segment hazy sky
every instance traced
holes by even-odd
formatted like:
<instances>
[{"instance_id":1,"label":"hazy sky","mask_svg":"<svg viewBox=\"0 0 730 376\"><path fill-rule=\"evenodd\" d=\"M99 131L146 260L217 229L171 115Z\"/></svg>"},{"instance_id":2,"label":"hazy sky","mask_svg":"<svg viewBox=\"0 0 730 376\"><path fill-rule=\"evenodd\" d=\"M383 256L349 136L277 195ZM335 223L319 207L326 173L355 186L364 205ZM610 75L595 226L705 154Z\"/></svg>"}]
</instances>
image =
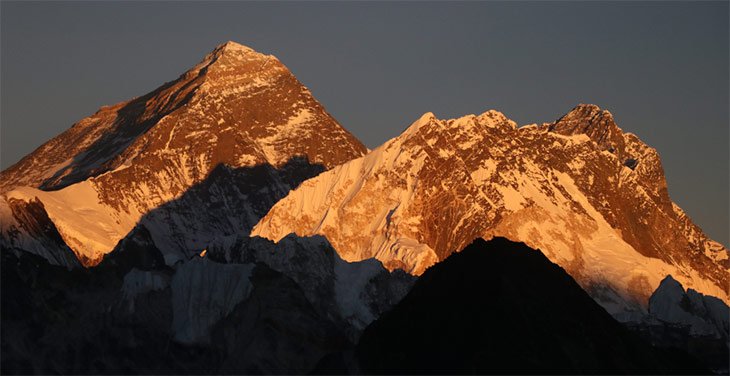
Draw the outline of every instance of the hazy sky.
<instances>
[{"instance_id":1,"label":"hazy sky","mask_svg":"<svg viewBox=\"0 0 730 376\"><path fill-rule=\"evenodd\" d=\"M0 100L0 164L3 169L99 107L142 95L193 66L216 45L230 39L280 58L337 119L371 148L398 134L424 112L431 111L443 119L497 108L520 124L552 121L579 103L593 103L610 110L623 130L633 132L660 152L666 172L671 196L713 238L729 245L729 49L728 2L563 2L463 2L381 2L265 3L261 2L181 3L153 2L14 3L3 1L0 6Z\"/></svg>"}]
</instances>

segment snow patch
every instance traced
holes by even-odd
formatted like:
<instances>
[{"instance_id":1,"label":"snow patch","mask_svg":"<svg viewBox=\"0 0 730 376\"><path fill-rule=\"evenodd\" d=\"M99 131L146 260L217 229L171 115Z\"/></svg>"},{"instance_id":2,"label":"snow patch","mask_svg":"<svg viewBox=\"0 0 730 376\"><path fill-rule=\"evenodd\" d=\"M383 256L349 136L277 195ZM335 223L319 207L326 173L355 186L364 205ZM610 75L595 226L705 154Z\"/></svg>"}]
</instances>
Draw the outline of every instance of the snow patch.
<instances>
[{"instance_id":1,"label":"snow patch","mask_svg":"<svg viewBox=\"0 0 730 376\"><path fill-rule=\"evenodd\" d=\"M214 324L232 312L235 307L249 296L252 290L252 284L249 279L255 267L253 264L219 264L211 261L207 258L196 258L182 265L176 271L171 281L173 312L172 330L175 340L188 344L209 342L210 330Z\"/></svg>"}]
</instances>

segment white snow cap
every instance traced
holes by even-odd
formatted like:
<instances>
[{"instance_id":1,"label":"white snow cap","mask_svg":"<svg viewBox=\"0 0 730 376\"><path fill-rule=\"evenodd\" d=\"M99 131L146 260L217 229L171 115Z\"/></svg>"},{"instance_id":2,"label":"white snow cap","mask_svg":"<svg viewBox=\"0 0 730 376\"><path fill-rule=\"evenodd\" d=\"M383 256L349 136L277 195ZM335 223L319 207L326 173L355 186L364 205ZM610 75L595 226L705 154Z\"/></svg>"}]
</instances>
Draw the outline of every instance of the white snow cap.
<instances>
[{"instance_id":1,"label":"white snow cap","mask_svg":"<svg viewBox=\"0 0 730 376\"><path fill-rule=\"evenodd\" d=\"M502 113L502 112L495 110L491 109L476 117L478 123L482 125L490 127L494 127L501 124L505 124L510 127L508 128L517 129L517 124Z\"/></svg>"},{"instance_id":2,"label":"white snow cap","mask_svg":"<svg viewBox=\"0 0 730 376\"><path fill-rule=\"evenodd\" d=\"M426 112L409 126L403 133L400 137L404 137L406 138L418 132L417 131L425 125L429 124L432 120L437 120L436 116L431 112Z\"/></svg>"},{"instance_id":3,"label":"white snow cap","mask_svg":"<svg viewBox=\"0 0 730 376\"><path fill-rule=\"evenodd\" d=\"M435 114L431 112L425 112L420 118L416 120L413 124L422 124L430 122L431 120L436 118Z\"/></svg>"}]
</instances>

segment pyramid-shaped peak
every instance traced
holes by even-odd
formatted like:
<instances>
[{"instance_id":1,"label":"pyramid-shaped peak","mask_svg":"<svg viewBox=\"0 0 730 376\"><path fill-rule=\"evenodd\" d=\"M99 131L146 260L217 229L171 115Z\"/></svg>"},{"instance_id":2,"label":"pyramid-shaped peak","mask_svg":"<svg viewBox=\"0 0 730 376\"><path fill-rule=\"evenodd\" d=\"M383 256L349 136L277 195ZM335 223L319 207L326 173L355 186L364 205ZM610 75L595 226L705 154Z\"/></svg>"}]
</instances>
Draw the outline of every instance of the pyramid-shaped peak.
<instances>
[{"instance_id":1,"label":"pyramid-shaped peak","mask_svg":"<svg viewBox=\"0 0 730 376\"><path fill-rule=\"evenodd\" d=\"M624 133L618 126L610 112L592 104L579 104L565 115L553 123L547 126L549 131L565 135L578 135L582 134L586 135L603 149L615 154L620 159L631 165L635 165L636 156L628 152Z\"/></svg>"},{"instance_id":2,"label":"pyramid-shaped peak","mask_svg":"<svg viewBox=\"0 0 730 376\"><path fill-rule=\"evenodd\" d=\"M684 291L684 289L680 282L679 282L670 275L667 275L660 283L660 287L665 286L676 288L677 286Z\"/></svg>"},{"instance_id":3,"label":"pyramid-shaped peak","mask_svg":"<svg viewBox=\"0 0 730 376\"><path fill-rule=\"evenodd\" d=\"M594 104L578 104L558 121L567 120L577 120L581 119L590 120L599 118L605 120L609 120L613 121L613 117L611 113L607 110L602 109L598 106Z\"/></svg>"},{"instance_id":4,"label":"pyramid-shaped peak","mask_svg":"<svg viewBox=\"0 0 730 376\"><path fill-rule=\"evenodd\" d=\"M211 53L206 56L206 60L210 60L214 61L223 59L228 61L233 60L239 60L262 59L275 58L271 55L261 53L249 47L233 41L228 41L215 47Z\"/></svg>"},{"instance_id":5,"label":"pyramid-shaped peak","mask_svg":"<svg viewBox=\"0 0 730 376\"><path fill-rule=\"evenodd\" d=\"M228 41L226 42L221 44L217 46L215 50L220 51L226 51L247 52L256 52L255 50L247 46L238 43L233 41Z\"/></svg>"},{"instance_id":6,"label":"pyramid-shaped peak","mask_svg":"<svg viewBox=\"0 0 730 376\"><path fill-rule=\"evenodd\" d=\"M594 112L601 111L601 109L598 105L587 103L580 103L576 105L572 111L578 110L587 111L592 111Z\"/></svg>"},{"instance_id":7,"label":"pyramid-shaped peak","mask_svg":"<svg viewBox=\"0 0 730 376\"><path fill-rule=\"evenodd\" d=\"M592 138L599 143L607 138L618 137L622 132L615 122L613 115L609 111L601 109L599 106L592 104L579 104L570 111L549 126L549 130L559 133L568 135L573 134L585 134Z\"/></svg>"},{"instance_id":8,"label":"pyramid-shaped peak","mask_svg":"<svg viewBox=\"0 0 730 376\"><path fill-rule=\"evenodd\" d=\"M261 53L247 46L232 41L228 41L217 46L198 63L184 74L186 79L194 79L198 77L204 77L206 81L226 86L236 85L247 80L275 80L271 77L281 74L291 75L290 71L274 56Z\"/></svg>"},{"instance_id":9,"label":"pyramid-shaped peak","mask_svg":"<svg viewBox=\"0 0 730 376\"><path fill-rule=\"evenodd\" d=\"M218 45L208 54L205 57L200 64L205 65L211 64L216 65L238 65L241 63L248 61L278 60L272 55L261 53L249 47L233 41L229 41Z\"/></svg>"}]
</instances>

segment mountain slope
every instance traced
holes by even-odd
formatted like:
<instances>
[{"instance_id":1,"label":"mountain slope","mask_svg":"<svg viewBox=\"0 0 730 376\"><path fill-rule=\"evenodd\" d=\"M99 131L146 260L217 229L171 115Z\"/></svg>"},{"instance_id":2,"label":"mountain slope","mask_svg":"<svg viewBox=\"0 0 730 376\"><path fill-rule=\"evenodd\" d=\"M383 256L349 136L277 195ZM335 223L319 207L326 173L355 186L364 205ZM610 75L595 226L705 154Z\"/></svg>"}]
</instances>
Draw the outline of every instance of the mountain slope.
<instances>
[{"instance_id":1,"label":"mountain slope","mask_svg":"<svg viewBox=\"0 0 730 376\"><path fill-rule=\"evenodd\" d=\"M504 236L542 250L550 259L565 268L591 295L612 312L645 309L649 296L668 273L698 291L727 300L728 249L706 237L669 198L658 154L632 134L621 132L610 113L592 105L580 105L555 123L519 127L496 110L451 120L438 120L431 112L424 115L400 135L367 154L307 181L276 204L251 232L274 241L292 232L301 235L321 234L327 237L343 258L350 261L376 257L390 268L401 268L415 275L480 237Z\"/></svg>"},{"instance_id":2,"label":"mountain slope","mask_svg":"<svg viewBox=\"0 0 730 376\"><path fill-rule=\"evenodd\" d=\"M218 239L205 254L172 266L148 261L155 256L143 249L137 256L147 257L147 263L133 256L131 248L113 254L96 267L69 270L49 263L34 254L2 252L2 307L0 339L3 373L179 373L217 374L224 373L307 373L325 354L353 347L364 327L402 298L412 285L414 278L402 272L389 273L376 259L350 264L340 259L325 239L288 237L276 244L268 240L238 235Z\"/></svg>"},{"instance_id":3,"label":"mountain slope","mask_svg":"<svg viewBox=\"0 0 730 376\"><path fill-rule=\"evenodd\" d=\"M0 204L2 243L3 248L26 250L40 254L37 237L28 234L28 212L22 202L38 201L64 242L84 265L94 265L134 228L141 218L162 205L178 198L194 186L204 184L216 168L240 169L267 166L274 170L286 169L295 159L309 165L302 179L364 154L367 149L332 118L290 71L273 56L261 54L239 44L228 42L218 47L194 67L175 80L140 98L105 108L48 142L0 175L0 189L5 198ZM297 179L270 189L283 195L302 180ZM194 213L206 211L206 197L200 205L186 208ZM239 223L213 230L229 235ZM255 209L255 216L246 220L255 222L269 207ZM250 192L240 189L232 199L241 198L244 202ZM193 242L198 246L213 238L213 233ZM281 195L277 193L263 201L273 204ZM68 260L68 254L47 258L51 260ZM243 181L229 178L226 184L236 186ZM230 207L230 214L246 208ZM206 192L206 196L216 196L216 192ZM184 254L195 249L181 249Z\"/></svg>"},{"instance_id":4,"label":"mountain slope","mask_svg":"<svg viewBox=\"0 0 730 376\"><path fill-rule=\"evenodd\" d=\"M668 348L678 348L688 352L717 374L727 374L730 367L730 359L728 355L730 351L730 315L728 307L723 301L711 296L707 296L690 289L685 290L672 276L667 276L652 295L649 300L648 313L644 315L635 315L623 321L626 325L656 346Z\"/></svg>"},{"instance_id":5,"label":"mountain slope","mask_svg":"<svg viewBox=\"0 0 730 376\"><path fill-rule=\"evenodd\" d=\"M500 374L693 374L703 370L685 355L668 353L655 349L632 334L589 297L564 270L552 263L538 251L502 238L495 238L488 242L478 239L458 254L453 255L426 271L403 300L366 329L357 348L357 356L364 373L417 374L493 373Z\"/></svg>"}]
</instances>

